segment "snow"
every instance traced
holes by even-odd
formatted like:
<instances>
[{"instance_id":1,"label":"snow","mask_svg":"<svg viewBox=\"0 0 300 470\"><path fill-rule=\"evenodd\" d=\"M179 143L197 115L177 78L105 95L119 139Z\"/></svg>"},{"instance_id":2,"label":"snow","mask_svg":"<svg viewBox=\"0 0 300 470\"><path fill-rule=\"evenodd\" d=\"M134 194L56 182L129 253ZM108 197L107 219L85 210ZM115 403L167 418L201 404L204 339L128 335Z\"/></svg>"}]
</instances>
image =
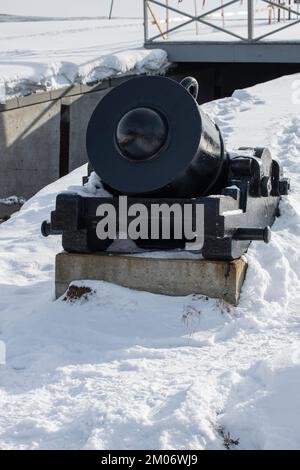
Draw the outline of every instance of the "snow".
<instances>
[{"instance_id":1,"label":"snow","mask_svg":"<svg viewBox=\"0 0 300 470\"><path fill-rule=\"evenodd\" d=\"M36 92L54 90L74 84L91 83L119 75L149 73L164 73L168 65L167 56L163 50L143 50L143 0L115 0L112 20L108 20L110 0L88 0L81 2L54 0L48 4L33 0L22 2L14 0L9 2L9 6L0 4L0 103L12 98ZM237 34L247 38L247 2L238 2L224 9L224 24L219 10L207 19L218 27L224 27ZM194 22L170 34L168 39L174 41L190 40L195 41L231 41L237 39L206 24L198 24L197 35ZM255 1L255 35L261 35L288 23L268 23L267 5L260 0ZM300 40L300 23L266 38L266 40ZM185 0L178 4L178 0L170 0L169 4L181 12L194 13L194 0ZM181 13L170 12L170 27L176 26L189 19ZM200 8L203 3L198 0L200 15L221 4L219 0L209 0L204 8ZM152 5L163 30L165 27L165 9L156 5ZM158 35L158 28L149 20L149 36ZM296 20L296 15L292 14L292 20Z\"/></svg>"},{"instance_id":2,"label":"snow","mask_svg":"<svg viewBox=\"0 0 300 470\"><path fill-rule=\"evenodd\" d=\"M299 346L300 324L300 173L299 169L300 135L299 101L295 97L295 84L299 83L300 75L293 75L237 92L232 97L206 104L205 109L217 119L229 148L251 145L270 147L274 156L280 160L292 184L292 193L281 202L281 217L275 222L271 244L253 243L246 256L249 266L239 307L232 307L221 301L196 295L178 298L133 291L103 282L77 281L76 285L89 286L93 292L84 300L72 302L61 299L54 301L54 257L61 249L60 237L41 238L40 222L49 217L57 192L80 185L86 166L79 169L41 191L23 206L22 210L0 226L0 339L6 343L7 364L0 369L0 447L6 449L223 449L226 436L232 449L300 449L300 395L300 351ZM94 177L91 186L98 185Z\"/></svg>"},{"instance_id":3,"label":"snow","mask_svg":"<svg viewBox=\"0 0 300 470\"><path fill-rule=\"evenodd\" d=\"M86 0L82 2L78 0L64 0L63 2L60 0L51 0L51 2L46 2L42 3L38 0L28 0L25 2L20 2L20 0L10 0L9 5L5 4L0 4L0 14L10 13L11 14L20 16L47 17L90 17L94 16L103 17L108 17L110 9L111 0ZM114 0L113 17L142 17L143 9L142 0Z\"/></svg>"},{"instance_id":4,"label":"snow","mask_svg":"<svg viewBox=\"0 0 300 470\"><path fill-rule=\"evenodd\" d=\"M10 205L17 204L23 204L25 201L25 199L19 197L14 195L6 198L0 198L0 204Z\"/></svg>"},{"instance_id":5,"label":"snow","mask_svg":"<svg viewBox=\"0 0 300 470\"><path fill-rule=\"evenodd\" d=\"M1 23L0 44L0 100L3 102L9 98L25 95L34 92L54 90L77 83L91 83L120 75L149 73L164 73L168 64L166 52L159 50L143 50L142 45L142 29L140 20L118 20L92 19L80 20L64 21L37 21Z\"/></svg>"}]
</instances>

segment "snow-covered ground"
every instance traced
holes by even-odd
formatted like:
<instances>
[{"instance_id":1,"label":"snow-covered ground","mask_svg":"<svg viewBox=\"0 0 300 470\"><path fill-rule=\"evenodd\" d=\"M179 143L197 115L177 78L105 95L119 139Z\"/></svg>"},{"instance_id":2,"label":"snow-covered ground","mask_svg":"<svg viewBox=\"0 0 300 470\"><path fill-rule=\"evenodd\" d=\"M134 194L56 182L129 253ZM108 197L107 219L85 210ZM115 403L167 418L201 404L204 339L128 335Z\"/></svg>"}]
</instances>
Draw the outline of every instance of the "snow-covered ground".
<instances>
[{"instance_id":1,"label":"snow-covered ground","mask_svg":"<svg viewBox=\"0 0 300 470\"><path fill-rule=\"evenodd\" d=\"M76 83L89 83L119 75L164 72L167 65L167 57L165 52L160 50L143 50L142 45L143 34L141 20L129 19L117 19L110 21L106 19L79 19L64 21L29 21L0 23L0 101L4 102L11 97L20 96L39 91L56 89Z\"/></svg>"},{"instance_id":2,"label":"snow-covered ground","mask_svg":"<svg viewBox=\"0 0 300 470\"><path fill-rule=\"evenodd\" d=\"M36 0L25 1L15 0L8 3L0 2L0 104L13 97L26 95L34 92L54 90L77 83L89 83L124 74L163 73L168 65L166 53L160 50L148 51L143 49L143 0L114 0L113 20L108 20L111 0L87 0L83 2L68 0L62 1L54 0L47 5Z\"/></svg>"},{"instance_id":3,"label":"snow-covered ground","mask_svg":"<svg viewBox=\"0 0 300 470\"><path fill-rule=\"evenodd\" d=\"M76 83L88 83L118 75L131 74L164 72L167 64L166 54L162 50L148 51L143 49L143 0L114 0L113 20L108 20L110 0L88 0L84 2L69 0L64 1L54 0L46 4L36 0L23 1L13 0L8 3L1 1L0 6L0 102L4 102L11 97L20 96L39 91L56 89ZM237 34L247 38L247 2L244 0L224 9L224 21L219 11L205 19L219 27L224 27ZM194 22L181 29L177 30L169 36L169 40L233 41L233 37L206 24L198 24L197 35ZM255 36L261 35L287 24L287 22L268 24L268 6L260 0L255 0ZM279 32L274 36L269 36L266 40L300 40L300 23ZM189 14L194 13L194 0L169 0L169 5ZM219 5L221 0L211 0L202 7L202 0L198 0L198 13L202 14ZM157 5L152 6L162 29L166 27L166 11ZM178 26L188 19L182 14L170 12L170 27ZM149 12L149 36L158 35L157 27L152 21ZM296 14L292 14L292 19L296 20ZM297 10L296 4L293 8Z\"/></svg>"},{"instance_id":4,"label":"snow-covered ground","mask_svg":"<svg viewBox=\"0 0 300 470\"><path fill-rule=\"evenodd\" d=\"M7 364L0 368L0 448L129 449L223 449L224 435L240 443L230 447L241 449L300 449L300 195L300 117L300 75L294 75L236 92L233 97L210 103L204 107L217 118L230 148L249 145L268 146L281 162L292 183L292 194L281 202L281 217L275 222L271 244L253 243L247 255L249 267L239 307L231 307L220 301L193 296L177 298L132 291L105 283L86 283L96 292L85 301L72 303L53 299L55 254L61 250L59 237L41 238L40 225L53 207L56 193L71 185L79 185L86 168L82 168L44 189L24 205L22 210L0 226L0 339L6 342Z\"/></svg>"}]
</instances>

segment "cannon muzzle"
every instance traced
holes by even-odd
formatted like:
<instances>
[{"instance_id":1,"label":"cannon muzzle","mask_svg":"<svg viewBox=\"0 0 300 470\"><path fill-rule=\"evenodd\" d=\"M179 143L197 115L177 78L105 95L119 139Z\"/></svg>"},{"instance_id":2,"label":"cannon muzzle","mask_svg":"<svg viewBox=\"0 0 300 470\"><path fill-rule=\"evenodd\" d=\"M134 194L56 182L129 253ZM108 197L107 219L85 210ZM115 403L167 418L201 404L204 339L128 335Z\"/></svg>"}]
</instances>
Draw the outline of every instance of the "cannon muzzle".
<instances>
[{"instance_id":1,"label":"cannon muzzle","mask_svg":"<svg viewBox=\"0 0 300 470\"><path fill-rule=\"evenodd\" d=\"M125 114L121 119L116 130L116 144L118 145L120 153L126 158L135 162L143 161L153 158L164 146L167 140L168 134L168 128L167 123L163 116L158 112L149 108L136 108Z\"/></svg>"},{"instance_id":2,"label":"cannon muzzle","mask_svg":"<svg viewBox=\"0 0 300 470\"><path fill-rule=\"evenodd\" d=\"M87 149L90 162L96 173L113 192L130 195L155 195L155 197L195 197L220 191L223 186L227 173L227 156L219 128L204 112L197 104L198 82L190 76L179 83L164 77L138 77L122 84L103 98L96 108L90 120L87 133Z\"/></svg>"}]
</instances>

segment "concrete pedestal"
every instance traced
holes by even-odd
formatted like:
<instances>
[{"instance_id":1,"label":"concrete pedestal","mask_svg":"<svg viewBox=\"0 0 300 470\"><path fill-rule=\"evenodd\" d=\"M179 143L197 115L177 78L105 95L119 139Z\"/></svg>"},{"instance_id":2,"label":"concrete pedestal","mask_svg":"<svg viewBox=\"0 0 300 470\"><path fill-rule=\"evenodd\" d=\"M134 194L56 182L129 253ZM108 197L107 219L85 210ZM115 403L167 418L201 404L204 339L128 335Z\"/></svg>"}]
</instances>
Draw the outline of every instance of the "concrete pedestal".
<instances>
[{"instance_id":1,"label":"concrete pedestal","mask_svg":"<svg viewBox=\"0 0 300 470\"><path fill-rule=\"evenodd\" d=\"M197 259L185 259L142 257L135 257L126 255L96 254L73 254L62 252L56 256L56 271L55 282L56 298L63 295L72 281L81 280L102 280L133 289L168 295L183 296L191 294L201 294L216 298L221 298L234 305L238 304L241 288L244 280L247 267L246 262L240 259L232 261L216 261Z\"/></svg>"}]
</instances>

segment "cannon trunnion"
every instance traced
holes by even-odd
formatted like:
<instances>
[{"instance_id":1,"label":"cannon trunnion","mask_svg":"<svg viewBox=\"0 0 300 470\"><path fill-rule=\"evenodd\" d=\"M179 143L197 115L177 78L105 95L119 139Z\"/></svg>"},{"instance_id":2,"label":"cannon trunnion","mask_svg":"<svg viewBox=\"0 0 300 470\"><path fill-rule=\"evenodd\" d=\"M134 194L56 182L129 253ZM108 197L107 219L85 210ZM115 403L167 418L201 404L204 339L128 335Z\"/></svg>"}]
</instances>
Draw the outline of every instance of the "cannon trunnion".
<instances>
[{"instance_id":1,"label":"cannon trunnion","mask_svg":"<svg viewBox=\"0 0 300 470\"><path fill-rule=\"evenodd\" d=\"M221 133L218 127L203 111L196 101L198 83L190 76L180 84L164 77L139 77L124 83L105 96L93 113L87 130L87 147L90 165L100 178L111 197L84 197L75 193L65 192L57 195L56 208L51 214L51 221L42 223L42 235L61 234L63 247L67 252L98 252L109 250L115 237L111 235L101 240L97 233L97 225L105 213L98 210L100 205L111 204L119 212L125 195L128 214L125 230L133 219L130 208L137 204L143 204L147 210L144 216L149 234L136 239L129 251L136 252L136 247L148 250L187 249L197 250L197 243L192 249L183 227L179 227L181 235L178 239L178 224L184 224L184 218L178 223L175 211L171 219L169 236L165 237L161 229L158 236L151 237L152 229L158 222L151 209L160 204L171 209L175 204L183 209L189 204L195 238L201 233L202 242L199 249L205 259L234 259L240 257L248 248L252 240L270 241L270 227L277 216L280 197L288 193L289 181L283 177L281 167L266 148L242 148L232 153L226 151ZM116 221L116 233L124 232L124 222L118 217ZM200 206L204 217L200 230L196 219Z\"/></svg>"}]
</instances>

